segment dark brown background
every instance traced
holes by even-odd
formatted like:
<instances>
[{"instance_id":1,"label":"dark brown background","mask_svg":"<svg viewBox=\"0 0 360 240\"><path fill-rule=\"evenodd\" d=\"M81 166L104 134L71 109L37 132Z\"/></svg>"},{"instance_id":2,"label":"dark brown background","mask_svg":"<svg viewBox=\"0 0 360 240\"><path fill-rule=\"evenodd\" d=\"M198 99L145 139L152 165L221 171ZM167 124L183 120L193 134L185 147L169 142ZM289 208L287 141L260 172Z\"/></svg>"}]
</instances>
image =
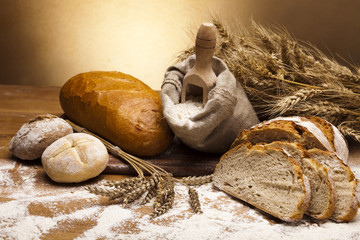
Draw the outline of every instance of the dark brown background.
<instances>
[{"instance_id":1,"label":"dark brown background","mask_svg":"<svg viewBox=\"0 0 360 240\"><path fill-rule=\"evenodd\" d=\"M210 15L219 16L224 22L240 24L246 26L252 18L261 24L279 24L284 26L299 39L311 42L330 55L340 56L350 63L360 65L360 1L356 0L343 1L327 0L305 0L301 1L281 0L240 0L236 1L226 0L180 0L176 1L150 0L121 1L111 0L0 0L0 83L7 84L46 85L60 86L68 79L77 73L95 70L117 70L133 75L159 91L165 69L173 63L177 54L193 44L189 34L189 29L196 29L201 22L210 20ZM343 59L337 58L344 63Z\"/></svg>"}]
</instances>

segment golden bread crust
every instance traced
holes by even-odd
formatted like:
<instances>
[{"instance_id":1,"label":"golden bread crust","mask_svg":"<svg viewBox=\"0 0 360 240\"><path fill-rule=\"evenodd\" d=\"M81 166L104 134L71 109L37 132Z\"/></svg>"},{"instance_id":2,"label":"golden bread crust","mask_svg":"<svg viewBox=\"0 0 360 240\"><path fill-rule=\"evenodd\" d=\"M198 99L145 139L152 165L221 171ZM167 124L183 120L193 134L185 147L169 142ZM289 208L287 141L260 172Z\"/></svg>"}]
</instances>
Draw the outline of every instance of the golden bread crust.
<instances>
[{"instance_id":1,"label":"golden bread crust","mask_svg":"<svg viewBox=\"0 0 360 240\"><path fill-rule=\"evenodd\" d=\"M62 88L60 94L60 103L67 117L78 124L103 137L124 150L129 153L140 156L151 156L156 155L164 151L170 144L173 138L173 134L162 115L162 109L160 95L145 84L139 80L129 75L118 72L104 72L98 71L78 74L66 82Z\"/></svg>"}]
</instances>

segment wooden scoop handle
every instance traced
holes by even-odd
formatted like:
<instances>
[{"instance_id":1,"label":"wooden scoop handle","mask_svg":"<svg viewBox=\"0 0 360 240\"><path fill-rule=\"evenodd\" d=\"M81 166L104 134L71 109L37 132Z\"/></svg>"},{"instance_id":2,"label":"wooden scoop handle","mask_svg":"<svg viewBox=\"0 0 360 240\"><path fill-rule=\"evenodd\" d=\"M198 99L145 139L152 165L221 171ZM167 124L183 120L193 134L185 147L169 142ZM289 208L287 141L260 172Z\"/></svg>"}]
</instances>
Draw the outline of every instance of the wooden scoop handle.
<instances>
[{"instance_id":1,"label":"wooden scoop handle","mask_svg":"<svg viewBox=\"0 0 360 240\"><path fill-rule=\"evenodd\" d=\"M200 27L197 34L195 45L196 56L196 60L194 68L198 71L207 70L212 70L212 58L214 54L216 45L216 30L215 26L211 23L203 23Z\"/></svg>"},{"instance_id":2,"label":"wooden scoop handle","mask_svg":"<svg viewBox=\"0 0 360 240\"><path fill-rule=\"evenodd\" d=\"M196 58L194 66L185 76L183 82L183 87L181 99L181 102L185 102L186 95L188 90L187 87L189 85L194 85L202 88L203 92L203 106L207 101L207 97L208 93L215 84L216 82L216 76L212 69L212 58L214 54L216 45L216 27L211 23L203 23L200 27L197 34L195 45L196 54ZM189 90L189 94L191 94L191 87Z\"/></svg>"}]
</instances>

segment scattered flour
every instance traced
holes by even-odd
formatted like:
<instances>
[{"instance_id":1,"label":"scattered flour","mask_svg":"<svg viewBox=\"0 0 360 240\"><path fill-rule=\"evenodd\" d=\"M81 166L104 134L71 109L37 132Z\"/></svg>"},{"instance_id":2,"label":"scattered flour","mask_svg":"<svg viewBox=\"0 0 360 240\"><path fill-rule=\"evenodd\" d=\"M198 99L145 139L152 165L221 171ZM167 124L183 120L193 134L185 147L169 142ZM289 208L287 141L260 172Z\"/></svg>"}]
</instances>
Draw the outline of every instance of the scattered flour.
<instances>
[{"instance_id":1,"label":"scattered flour","mask_svg":"<svg viewBox=\"0 0 360 240\"><path fill-rule=\"evenodd\" d=\"M173 208L167 213L155 219L150 219L150 215L152 202L143 206L136 202L126 208L119 204L109 202L104 198L93 195L83 189L84 185L56 185L39 178L40 171L31 166L20 165L16 170L20 178L15 178L10 174L14 165L9 163L9 170L3 166L0 170L0 186L9 186L9 192L1 194L0 209L0 239L41 239L46 238L47 234L70 231L73 224L77 222L84 222L87 227L73 237L77 239L167 239L175 240L180 239L192 240L223 239L251 239L255 240L270 239L285 239L290 240L301 239L314 240L347 239L351 240L360 239L360 214L350 223L336 223L331 221L315 222L308 217L296 224L291 224L280 222L237 200L213 188L212 184L207 184L196 188L202 205L203 214L194 214L190 209L186 187L179 185L175 186L176 196ZM34 210L33 205L46 208L47 214ZM60 207L59 202L66 204L65 208ZM357 167L355 173L359 178L359 172ZM71 205L72 201L80 204Z\"/></svg>"}]
</instances>

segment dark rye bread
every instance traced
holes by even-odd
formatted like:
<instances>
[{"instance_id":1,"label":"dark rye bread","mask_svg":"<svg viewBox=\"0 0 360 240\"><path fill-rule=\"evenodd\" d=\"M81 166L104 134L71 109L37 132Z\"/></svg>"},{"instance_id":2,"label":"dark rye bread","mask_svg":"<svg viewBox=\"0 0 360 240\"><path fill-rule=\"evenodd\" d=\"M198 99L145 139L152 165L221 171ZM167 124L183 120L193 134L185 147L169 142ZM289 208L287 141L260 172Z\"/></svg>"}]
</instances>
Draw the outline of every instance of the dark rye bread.
<instances>
[{"instance_id":1,"label":"dark rye bread","mask_svg":"<svg viewBox=\"0 0 360 240\"><path fill-rule=\"evenodd\" d=\"M322 220L327 219L331 217L334 211L335 207L335 190L334 183L330 175L330 169L317 161L311 158L305 149L298 143L277 141L265 145L271 147L279 147L283 149L287 154L299 163L305 176L308 178L310 185L311 190L311 194L310 203L308 209L306 210L306 214L316 219Z\"/></svg>"},{"instance_id":2,"label":"dark rye bread","mask_svg":"<svg viewBox=\"0 0 360 240\"><path fill-rule=\"evenodd\" d=\"M265 212L285 221L294 222L301 220L309 204L310 198L310 188L308 180L304 175L299 164L291 158L280 148L258 145L252 146L249 142L245 142L232 149L222 156L215 170L213 180L215 186L221 190L250 204Z\"/></svg>"},{"instance_id":3,"label":"dark rye bread","mask_svg":"<svg viewBox=\"0 0 360 240\"><path fill-rule=\"evenodd\" d=\"M346 163L349 152L346 140L344 138L341 134L338 129L326 121L317 117L301 117L295 116L293 117L281 117L260 123L247 130L243 130L234 141L231 147L235 147L244 141L248 141L253 144L262 143L270 143L274 141L286 141L297 142L303 145L307 149L311 149L315 148L323 150L327 150L336 153L337 156Z\"/></svg>"}]
</instances>

